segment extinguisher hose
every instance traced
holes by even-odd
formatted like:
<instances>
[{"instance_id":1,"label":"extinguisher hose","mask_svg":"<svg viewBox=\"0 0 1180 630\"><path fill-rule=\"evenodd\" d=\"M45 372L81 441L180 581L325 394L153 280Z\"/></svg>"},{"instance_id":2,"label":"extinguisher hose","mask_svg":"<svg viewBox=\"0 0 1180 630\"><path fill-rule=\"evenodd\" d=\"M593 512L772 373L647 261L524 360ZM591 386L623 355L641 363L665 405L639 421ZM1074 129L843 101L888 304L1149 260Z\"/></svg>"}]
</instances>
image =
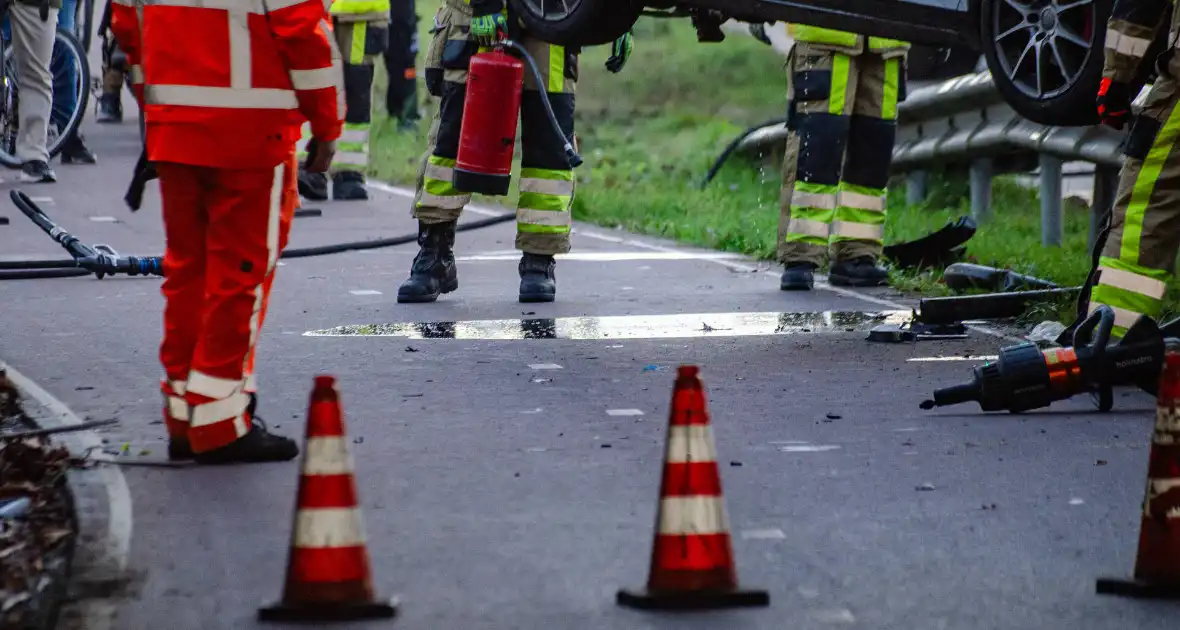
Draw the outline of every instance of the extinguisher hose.
<instances>
[{"instance_id":1,"label":"extinguisher hose","mask_svg":"<svg viewBox=\"0 0 1180 630\"><path fill-rule=\"evenodd\" d=\"M583 164L583 159L574 149L570 141L566 136L556 116L548 97L547 93L542 91L542 101L544 109L554 132L562 141L567 160L571 168L575 168ZM522 45L511 39L499 40L498 45L513 50L521 56L530 70L538 86L544 86L545 82L533 58Z\"/></svg>"}]
</instances>

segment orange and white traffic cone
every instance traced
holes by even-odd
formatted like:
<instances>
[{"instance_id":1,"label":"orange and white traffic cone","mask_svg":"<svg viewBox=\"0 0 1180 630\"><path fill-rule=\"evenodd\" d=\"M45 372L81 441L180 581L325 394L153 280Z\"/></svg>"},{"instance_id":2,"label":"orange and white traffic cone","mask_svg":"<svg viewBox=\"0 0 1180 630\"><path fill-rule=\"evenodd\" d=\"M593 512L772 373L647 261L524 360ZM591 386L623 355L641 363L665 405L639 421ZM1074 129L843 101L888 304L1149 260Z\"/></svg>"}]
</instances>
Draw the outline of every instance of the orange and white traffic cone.
<instances>
[{"instance_id":1,"label":"orange and white traffic cone","mask_svg":"<svg viewBox=\"0 0 1180 630\"><path fill-rule=\"evenodd\" d=\"M648 609L703 609L769 605L769 594L762 590L739 589L714 444L703 387L697 366L680 366L674 389L649 578L644 590L620 590L617 595L618 605Z\"/></svg>"},{"instance_id":2,"label":"orange and white traffic cone","mask_svg":"<svg viewBox=\"0 0 1180 630\"><path fill-rule=\"evenodd\" d=\"M1102 578L1097 581L1097 593L1146 598L1180 598L1180 351L1170 348L1166 353L1158 390L1156 420L1149 457L1147 486L1143 506L1137 556L1133 577L1129 579Z\"/></svg>"},{"instance_id":3,"label":"orange and white traffic cone","mask_svg":"<svg viewBox=\"0 0 1180 630\"><path fill-rule=\"evenodd\" d=\"M347 446L343 415L333 376L317 376L310 399L304 456L293 526L292 541L282 601L259 610L259 619L265 621L335 621L394 617L397 609L397 599L378 601L374 596L364 530L353 474L353 462Z\"/></svg>"}]
</instances>

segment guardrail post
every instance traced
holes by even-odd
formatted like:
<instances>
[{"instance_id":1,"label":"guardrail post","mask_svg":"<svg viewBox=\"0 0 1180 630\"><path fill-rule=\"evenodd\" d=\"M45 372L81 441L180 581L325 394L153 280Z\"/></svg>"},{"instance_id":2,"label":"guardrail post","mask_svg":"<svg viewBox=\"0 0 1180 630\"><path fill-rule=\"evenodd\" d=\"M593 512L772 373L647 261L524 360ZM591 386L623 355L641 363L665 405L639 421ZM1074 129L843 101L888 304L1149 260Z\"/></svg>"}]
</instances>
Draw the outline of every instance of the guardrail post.
<instances>
[{"instance_id":1,"label":"guardrail post","mask_svg":"<svg viewBox=\"0 0 1180 630\"><path fill-rule=\"evenodd\" d=\"M969 172L970 192L971 214L976 221L981 224L987 221L991 215L992 179L993 171L991 158L977 158L972 160Z\"/></svg>"},{"instance_id":2,"label":"guardrail post","mask_svg":"<svg viewBox=\"0 0 1180 630\"><path fill-rule=\"evenodd\" d=\"M1063 239L1062 163L1062 159L1046 154L1041 154L1039 158L1040 168L1040 201L1041 207L1042 241L1043 246L1060 246Z\"/></svg>"},{"instance_id":3,"label":"guardrail post","mask_svg":"<svg viewBox=\"0 0 1180 630\"><path fill-rule=\"evenodd\" d=\"M1088 250L1093 252L1099 233L1103 227L1105 215L1113 210L1119 179L1119 169L1108 166L1096 166L1094 177L1089 229Z\"/></svg>"},{"instance_id":4,"label":"guardrail post","mask_svg":"<svg viewBox=\"0 0 1180 630\"><path fill-rule=\"evenodd\" d=\"M916 170L907 173L906 180L906 200L907 206L918 206L925 200L927 192L927 173L922 170Z\"/></svg>"}]
</instances>

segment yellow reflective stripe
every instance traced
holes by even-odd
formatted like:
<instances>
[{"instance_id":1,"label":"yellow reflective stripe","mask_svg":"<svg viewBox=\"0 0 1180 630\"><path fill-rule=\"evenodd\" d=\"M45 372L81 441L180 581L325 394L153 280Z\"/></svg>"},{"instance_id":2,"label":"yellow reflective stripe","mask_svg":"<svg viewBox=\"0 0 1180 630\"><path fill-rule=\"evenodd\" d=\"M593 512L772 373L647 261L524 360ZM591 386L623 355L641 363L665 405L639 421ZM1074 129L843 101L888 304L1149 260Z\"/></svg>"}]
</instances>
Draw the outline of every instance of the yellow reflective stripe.
<instances>
[{"instance_id":1,"label":"yellow reflective stripe","mask_svg":"<svg viewBox=\"0 0 1180 630\"><path fill-rule=\"evenodd\" d=\"M1126 210L1119 259L1134 264L1139 263L1140 253L1139 249L1142 236L1143 224L1150 200L1163 167L1173 149L1180 131L1180 107L1174 104L1165 123L1158 133L1134 183L1130 201Z\"/></svg>"},{"instance_id":2,"label":"yellow reflective stripe","mask_svg":"<svg viewBox=\"0 0 1180 630\"><path fill-rule=\"evenodd\" d=\"M334 0L331 4L330 13L334 15L347 14L364 14L371 13L382 14L387 16L390 10L390 0Z\"/></svg>"},{"instance_id":3,"label":"yellow reflective stripe","mask_svg":"<svg viewBox=\"0 0 1180 630\"><path fill-rule=\"evenodd\" d=\"M901 40L877 37L869 37L869 48L873 51L880 51L892 49L908 49L910 45L906 42Z\"/></svg>"},{"instance_id":4,"label":"yellow reflective stripe","mask_svg":"<svg viewBox=\"0 0 1180 630\"><path fill-rule=\"evenodd\" d=\"M560 93L564 91L565 49L563 46L549 44L549 70L547 91L551 93Z\"/></svg>"},{"instance_id":5,"label":"yellow reflective stripe","mask_svg":"<svg viewBox=\"0 0 1180 630\"><path fill-rule=\"evenodd\" d=\"M900 59L895 58L885 60L885 68L883 88L882 107L881 117L885 120L895 120L897 116L898 95L900 78Z\"/></svg>"},{"instance_id":6,"label":"yellow reflective stripe","mask_svg":"<svg viewBox=\"0 0 1180 630\"><path fill-rule=\"evenodd\" d=\"M833 66L831 76L831 91L829 97L829 113L837 115L843 115L846 104L848 83L850 74L850 58L846 55L836 53L833 57Z\"/></svg>"},{"instance_id":7,"label":"yellow reflective stripe","mask_svg":"<svg viewBox=\"0 0 1180 630\"><path fill-rule=\"evenodd\" d=\"M833 193L816 193L798 190L795 190L791 196L791 203L792 207L797 206L830 210L834 210L837 204L837 195Z\"/></svg>"},{"instance_id":8,"label":"yellow reflective stripe","mask_svg":"<svg viewBox=\"0 0 1180 630\"><path fill-rule=\"evenodd\" d=\"M1121 269L1114 268L1105 264L1100 264L1099 269L1101 273L1100 280L1101 284L1137 293L1155 299L1162 299L1165 295L1167 286L1165 282Z\"/></svg>"},{"instance_id":9,"label":"yellow reflective stripe","mask_svg":"<svg viewBox=\"0 0 1180 630\"><path fill-rule=\"evenodd\" d=\"M832 45L847 47L855 47L858 42L858 34L801 24L788 24L788 31L792 38L799 42Z\"/></svg>"},{"instance_id":10,"label":"yellow reflective stripe","mask_svg":"<svg viewBox=\"0 0 1180 630\"><path fill-rule=\"evenodd\" d=\"M520 223L517 227L518 231L522 233L553 234L561 234L570 232L571 228L568 226L546 226Z\"/></svg>"},{"instance_id":11,"label":"yellow reflective stripe","mask_svg":"<svg viewBox=\"0 0 1180 630\"><path fill-rule=\"evenodd\" d=\"M538 210L557 211L564 211L568 209L572 201L572 196L563 196L535 193L531 193L522 191L519 196L518 204L518 208Z\"/></svg>"},{"instance_id":12,"label":"yellow reflective stripe","mask_svg":"<svg viewBox=\"0 0 1180 630\"><path fill-rule=\"evenodd\" d=\"M878 241L882 240L884 235L884 228L883 224L872 225L863 223L842 221L837 220L832 223L832 236L852 239Z\"/></svg>"},{"instance_id":13,"label":"yellow reflective stripe","mask_svg":"<svg viewBox=\"0 0 1180 630\"><path fill-rule=\"evenodd\" d=\"M816 237L826 239L829 235L830 229L830 225L825 222L792 217L788 224L787 230L789 235L798 235Z\"/></svg>"},{"instance_id":14,"label":"yellow reflective stripe","mask_svg":"<svg viewBox=\"0 0 1180 630\"><path fill-rule=\"evenodd\" d=\"M352 65L360 65L364 62L365 52L365 42L368 22L354 22L351 40L351 44L348 63Z\"/></svg>"}]
</instances>

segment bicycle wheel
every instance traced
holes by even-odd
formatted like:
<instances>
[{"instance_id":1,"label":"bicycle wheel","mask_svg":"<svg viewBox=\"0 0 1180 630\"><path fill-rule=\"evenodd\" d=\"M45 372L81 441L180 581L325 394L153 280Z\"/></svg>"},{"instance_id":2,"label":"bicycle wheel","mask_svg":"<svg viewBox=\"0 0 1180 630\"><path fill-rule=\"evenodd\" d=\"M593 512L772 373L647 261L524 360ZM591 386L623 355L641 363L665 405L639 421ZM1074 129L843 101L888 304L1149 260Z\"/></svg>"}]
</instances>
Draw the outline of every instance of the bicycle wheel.
<instances>
[{"instance_id":1,"label":"bicycle wheel","mask_svg":"<svg viewBox=\"0 0 1180 630\"><path fill-rule=\"evenodd\" d=\"M80 43L83 51L88 54L91 46L93 33L94 0L78 0L76 6L75 25L74 34Z\"/></svg>"},{"instance_id":2,"label":"bicycle wheel","mask_svg":"<svg viewBox=\"0 0 1180 630\"><path fill-rule=\"evenodd\" d=\"M59 29L55 33L55 40L50 66L53 84L59 86L72 84L76 98L72 108L64 108L59 98L52 105L47 141L47 148L51 158L59 154L65 142L80 126L89 101L90 70L80 43L73 34ZM19 167L22 161L16 157L16 141L19 129L19 89L16 79L14 56L11 46L4 51L4 72L9 88L4 95L5 101L0 116L0 164L10 167ZM68 77L71 67L75 78L69 82Z\"/></svg>"}]
</instances>

